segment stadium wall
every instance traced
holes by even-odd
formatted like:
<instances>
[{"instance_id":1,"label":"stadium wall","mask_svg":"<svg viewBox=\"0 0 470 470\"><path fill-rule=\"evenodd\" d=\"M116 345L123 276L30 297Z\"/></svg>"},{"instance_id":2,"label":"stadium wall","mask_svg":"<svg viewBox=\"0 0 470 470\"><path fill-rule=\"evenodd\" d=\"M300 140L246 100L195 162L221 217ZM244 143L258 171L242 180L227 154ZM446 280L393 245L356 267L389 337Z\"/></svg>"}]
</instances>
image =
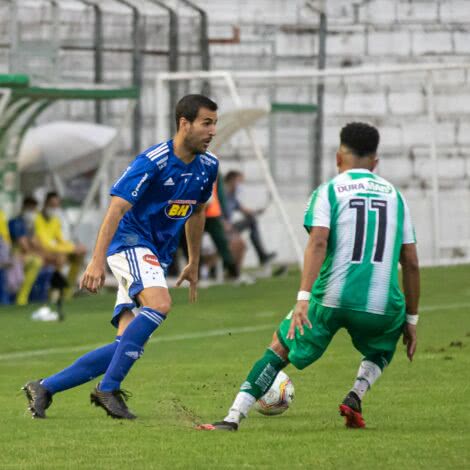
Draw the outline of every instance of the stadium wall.
<instances>
[{"instance_id":1,"label":"stadium wall","mask_svg":"<svg viewBox=\"0 0 470 470\"><path fill-rule=\"evenodd\" d=\"M337 0L325 2L328 22L326 67L343 67L388 63L467 62L469 56L470 2L462 0ZM366 119L380 127L382 136L380 172L401 188L410 201L415 218L422 256L428 257L430 244L429 215L431 211L428 136L426 120L426 98L421 81L397 81L387 85L370 79L347 83L335 81L327 83L325 101L324 157L324 179L334 175L334 155L339 127L350 119ZM196 4L208 12L212 69L283 69L316 66L318 45L318 15L301 0L239 0L195 0ZM468 74L462 70L436 73L436 111L438 123L437 144L441 167L442 230L447 239L468 240L470 236L468 224L469 200L470 86ZM278 177L282 193L291 211L294 223L302 233L300 222L304 204L312 188L308 176L312 152L306 129L312 122L294 115L284 117L276 149L278 173L290 175L285 181ZM78 1L61 2L59 75L57 81L93 81L92 53L73 49L78 46L91 43L92 15ZM149 7L143 0L145 33L142 142L144 147L153 143L155 114L154 77L157 72L167 70L168 18L164 10ZM265 189L247 140L240 134L222 149L223 170L239 166L248 174L246 196L249 201L264 201ZM277 101L315 102L315 90L312 84L301 86L293 84L275 88L263 84L242 87L242 100L253 106L268 106L275 96ZM180 19L181 53L180 70L196 70L200 67L195 38L198 31L198 17L177 1L166 2L177 10ZM131 46L131 22L128 10L115 2L105 1L104 37L106 46L120 45L123 50ZM20 19L30 41L48 40L48 2L17 1L28 6L21 11ZM43 115L39 122L61 119L93 121L93 103L58 103ZM112 82L130 81L131 53L123 51L105 52L105 80ZM9 71L10 4L3 2L0 6L0 73ZM270 124L267 118L256 127L255 132L266 154L270 155ZM123 134L121 157L113 169L116 176L126 165L130 157L131 133ZM104 105L104 123L114 125L123 113L119 102ZM274 230L269 236L285 261L293 257L282 241L282 231ZM223 112L234 107L223 88L214 85L213 92ZM270 208L262 220L264 227L276 226L277 218ZM464 250L456 244L447 251L454 257ZM288 159L295 144L295 160ZM184 94L188 88L182 84L178 93ZM239 28L239 40L234 33L234 27ZM311 1L312 6L319 6L321 2Z\"/></svg>"}]
</instances>

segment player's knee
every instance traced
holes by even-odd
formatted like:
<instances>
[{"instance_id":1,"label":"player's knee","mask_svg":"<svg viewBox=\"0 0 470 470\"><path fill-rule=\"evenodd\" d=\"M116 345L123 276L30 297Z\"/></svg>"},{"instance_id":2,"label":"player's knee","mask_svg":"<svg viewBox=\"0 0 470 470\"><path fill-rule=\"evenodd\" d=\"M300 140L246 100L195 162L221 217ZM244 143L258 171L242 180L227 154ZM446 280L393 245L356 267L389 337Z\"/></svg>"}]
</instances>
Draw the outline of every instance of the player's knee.
<instances>
[{"instance_id":1,"label":"player's knee","mask_svg":"<svg viewBox=\"0 0 470 470\"><path fill-rule=\"evenodd\" d=\"M269 348L275 353L282 359L285 361L288 361L288 356L289 352L282 344L279 340L277 334L277 332L274 332L271 344Z\"/></svg>"},{"instance_id":2,"label":"player's knee","mask_svg":"<svg viewBox=\"0 0 470 470\"><path fill-rule=\"evenodd\" d=\"M171 299L163 299L165 300L161 300L150 302L148 302L146 306L166 316L168 315L171 309L172 305Z\"/></svg>"}]
</instances>

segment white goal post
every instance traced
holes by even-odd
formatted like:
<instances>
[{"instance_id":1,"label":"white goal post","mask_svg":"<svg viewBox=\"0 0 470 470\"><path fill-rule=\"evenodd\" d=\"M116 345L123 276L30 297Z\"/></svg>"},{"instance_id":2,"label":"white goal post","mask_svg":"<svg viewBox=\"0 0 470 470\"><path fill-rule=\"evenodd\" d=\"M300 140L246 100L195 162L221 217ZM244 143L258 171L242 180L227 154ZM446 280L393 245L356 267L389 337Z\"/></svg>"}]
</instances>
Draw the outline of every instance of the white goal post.
<instances>
[{"instance_id":1,"label":"white goal post","mask_svg":"<svg viewBox=\"0 0 470 470\"><path fill-rule=\"evenodd\" d=\"M470 68L468 64L457 63L441 64L432 63L415 65L392 65L372 67L356 67L320 70L312 69L302 69L275 71L211 71L161 73L157 75L155 84L156 130L157 141L167 138L169 131L168 125L170 116L169 101L169 86L171 82L187 82L204 80L217 82L225 85L235 109L242 109L250 103L243 103L240 85L247 81L260 81L270 85L279 82L296 84L308 82L315 84L319 82L327 83L332 78L347 80L353 77L396 76L411 74L418 74L423 82L429 131L428 150L431 169L432 219L432 248L428 261L432 264L448 263L453 260L444 260L441 256L441 216L439 208L439 183L437 141L437 125L435 107L435 74L461 70L467 72ZM280 195L266 158L250 127L245 127L244 130L259 164L267 186L291 241L300 267L303 261L302 249ZM470 241L466 241L462 244L470 246ZM464 260L469 261L469 255Z\"/></svg>"}]
</instances>

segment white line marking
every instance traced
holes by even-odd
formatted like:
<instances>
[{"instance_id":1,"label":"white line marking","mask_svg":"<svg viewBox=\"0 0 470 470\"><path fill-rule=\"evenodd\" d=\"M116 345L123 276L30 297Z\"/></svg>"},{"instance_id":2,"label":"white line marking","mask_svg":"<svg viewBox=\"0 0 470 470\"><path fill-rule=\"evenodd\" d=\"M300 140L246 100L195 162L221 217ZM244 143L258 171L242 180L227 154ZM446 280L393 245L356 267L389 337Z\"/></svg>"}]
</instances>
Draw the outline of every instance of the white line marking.
<instances>
[{"instance_id":1,"label":"white line marking","mask_svg":"<svg viewBox=\"0 0 470 470\"><path fill-rule=\"evenodd\" d=\"M180 341L230 335L228 334L249 333L271 329L272 330L276 327L273 324L265 325L238 327L205 331L183 334L163 336L151 339L149 342L154 343ZM42 356L53 354L59 354L89 351L99 347L104 343L98 344L91 344L72 347L56 348L26 351L22 351L0 354L0 361L19 359Z\"/></svg>"},{"instance_id":2,"label":"white line marking","mask_svg":"<svg viewBox=\"0 0 470 470\"><path fill-rule=\"evenodd\" d=\"M419 312L434 311L442 310L447 309L458 309L463 308L470 307L470 303L457 303L453 304L440 305L430 306L424 306L426 307L419 308Z\"/></svg>"},{"instance_id":3,"label":"white line marking","mask_svg":"<svg viewBox=\"0 0 470 470\"><path fill-rule=\"evenodd\" d=\"M249 333L267 330L272 330L276 328L276 324L263 324L265 325L239 327L220 329L175 335L163 336L151 339L149 342L153 343L179 341L198 339L221 336L240 333ZM26 351L22 351L0 354L0 361L4 361L43 356L54 354L74 353L93 350L103 345L103 343L98 344L91 344L72 347L56 348ZM418 312L430 312L434 311L465 308L470 307L470 303L456 303L454 304L427 306L420 308ZM258 316L263 316L269 312L263 312Z\"/></svg>"}]
</instances>

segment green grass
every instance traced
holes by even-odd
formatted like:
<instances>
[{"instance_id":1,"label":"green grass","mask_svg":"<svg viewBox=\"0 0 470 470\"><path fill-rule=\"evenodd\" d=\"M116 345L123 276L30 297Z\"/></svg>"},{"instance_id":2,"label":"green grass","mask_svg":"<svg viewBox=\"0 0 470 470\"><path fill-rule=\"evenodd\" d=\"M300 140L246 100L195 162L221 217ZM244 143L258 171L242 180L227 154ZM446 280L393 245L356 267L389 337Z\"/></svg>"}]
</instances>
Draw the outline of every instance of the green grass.
<instances>
[{"instance_id":1,"label":"green grass","mask_svg":"<svg viewBox=\"0 0 470 470\"><path fill-rule=\"evenodd\" d=\"M26 380L49 375L67 365L80 354L70 349L109 342L114 332L108 323L114 300L111 294L80 298L67 305L68 319L62 324L35 323L29 320L30 308L1 308L0 375L0 468L50 469L245 468L427 468L470 468L470 283L470 266L423 270L422 314L420 319L418 352L414 362L408 364L401 344L392 363L365 400L364 408L367 430L346 430L337 412L337 406L353 382L360 358L345 333L339 332L323 359L302 373L290 367L286 370L296 386L296 397L291 409L280 417L265 417L253 412L238 433L206 433L193 430L194 424L222 418L252 364L263 352L276 326L291 307L298 284L298 275L263 281L248 287L221 287L201 290L199 303L193 307L187 303L185 290L173 291L174 307L170 319L158 333L125 382L125 387L135 393L129 407L140 417L134 422L118 422L107 418L102 410L89 406L90 383L56 396L45 420L32 420L25 411L25 398L18 390ZM12 354L53 348L46 354L21 357ZM246 326L259 328L255 331L235 332ZM193 335L199 337L183 340L180 335ZM215 330L223 330L206 337L202 335Z\"/></svg>"}]
</instances>

